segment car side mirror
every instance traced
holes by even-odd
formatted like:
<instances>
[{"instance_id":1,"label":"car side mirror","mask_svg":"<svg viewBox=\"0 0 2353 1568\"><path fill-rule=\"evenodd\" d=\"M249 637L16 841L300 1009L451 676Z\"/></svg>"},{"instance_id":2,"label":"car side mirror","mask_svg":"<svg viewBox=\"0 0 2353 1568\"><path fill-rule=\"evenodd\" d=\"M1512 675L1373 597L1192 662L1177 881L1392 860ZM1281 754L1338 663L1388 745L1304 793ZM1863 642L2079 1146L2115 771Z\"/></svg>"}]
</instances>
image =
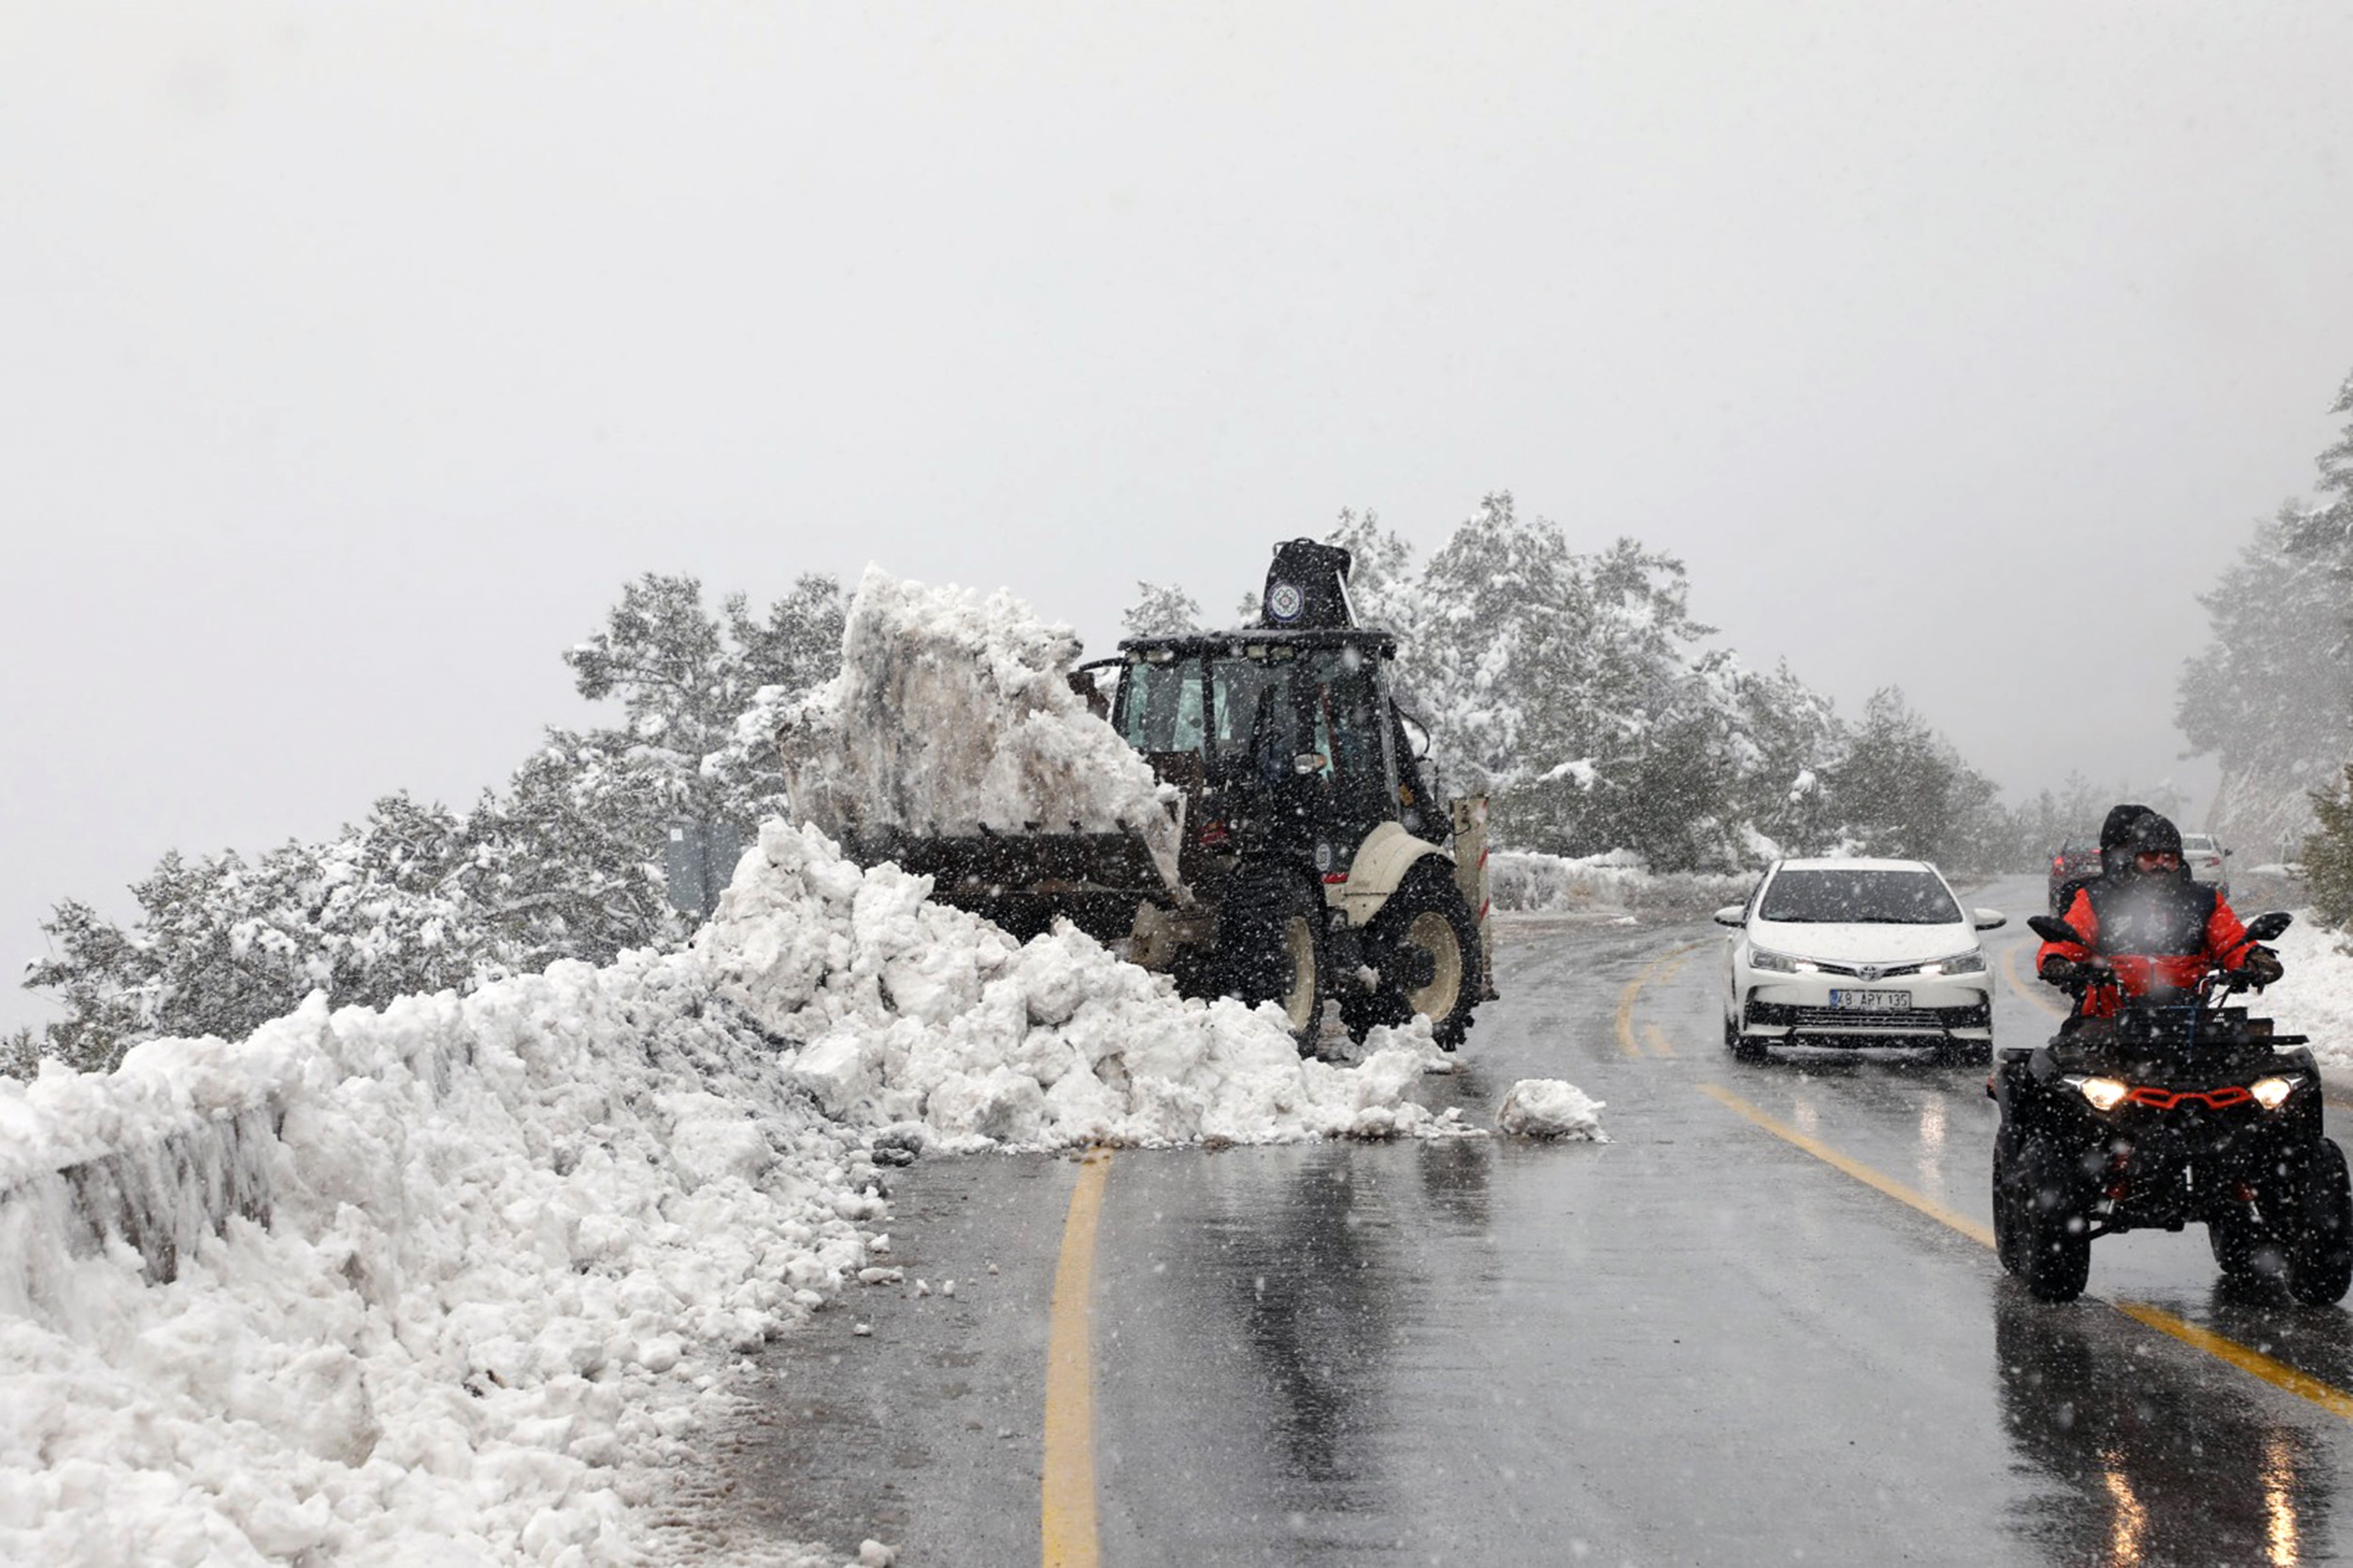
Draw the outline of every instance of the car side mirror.
<instances>
[{"instance_id":1,"label":"car side mirror","mask_svg":"<svg viewBox=\"0 0 2353 1568\"><path fill-rule=\"evenodd\" d=\"M2227 847L2220 852L2226 858L2234 854L2234 850Z\"/></svg>"},{"instance_id":2,"label":"car side mirror","mask_svg":"<svg viewBox=\"0 0 2353 1568\"><path fill-rule=\"evenodd\" d=\"M1979 908L1972 910L1974 929L1978 931L1988 931L2000 928L2008 923L2006 914L1993 910Z\"/></svg>"},{"instance_id":3,"label":"car side mirror","mask_svg":"<svg viewBox=\"0 0 2353 1568\"><path fill-rule=\"evenodd\" d=\"M1713 918L1716 924L1736 928L1745 925L1745 905L1731 905L1720 908L1715 911Z\"/></svg>"},{"instance_id":4,"label":"car side mirror","mask_svg":"<svg viewBox=\"0 0 2353 1568\"><path fill-rule=\"evenodd\" d=\"M2266 942L2277 939L2293 922L2293 915L2285 911L2273 911L2260 915L2246 926L2247 938L2253 942Z\"/></svg>"}]
</instances>

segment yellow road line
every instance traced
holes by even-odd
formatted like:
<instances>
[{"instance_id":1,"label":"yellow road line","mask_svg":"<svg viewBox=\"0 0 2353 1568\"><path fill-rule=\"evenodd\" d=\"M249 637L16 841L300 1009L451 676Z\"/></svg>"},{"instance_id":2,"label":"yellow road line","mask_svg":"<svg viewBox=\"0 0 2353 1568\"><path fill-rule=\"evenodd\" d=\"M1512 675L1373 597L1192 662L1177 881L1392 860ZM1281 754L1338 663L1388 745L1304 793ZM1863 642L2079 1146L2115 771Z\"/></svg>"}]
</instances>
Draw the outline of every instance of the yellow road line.
<instances>
[{"instance_id":1,"label":"yellow road line","mask_svg":"<svg viewBox=\"0 0 2353 1568\"><path fill-rule=\"evenodd\" d=\"M2315 1403L2342 1419L2353 1422L2353 1396L2252 1349L2146 1303L2118 1301L2111 1304L2118 1310L2152 1328L2226 1362L2277 1387Z\"/></svg>"},{"instance_id":2,"label":"yellow road line","mask_svg":"<svg viewBox=\"0 0 2353 1568\"><path fill-rule=\"evenodd\" d=\"M1094 1148L1085 1155L1069 1206L1051 1301L1045 1402L1041 1533L1044 1568L1095 1568L1099 1556L1092 1407L1091 1304L1095 1235L1111 1160L1110 1150Z\"/></svg>"},{"instance_id":3,"label":"yellow road line","mask_svg":"<svg viewBox=\"0 0 2353 1568\"><path fill-rule=\"evenodd\" d=\"M1700 1090L1767 1131L1870 1186L1987 1247L1994 1245L1990 1230L1927 1197L1915 1189L1873 1170L1785 1123L1716 1084L1699 1084Z\"/></svg>"},{"instance_id":4,"label":"yellow road line","mask_svg":"<svg viewBox=\"0 0 2353 1568\"><path fill-rule=\"evenodd\" d=\"M2353 1395L2242 1344L2146 1303L2112 1300L2106 1303L2120 1312L2318 1406L2337 1417L2353 1422ZM1699 1085L1701 1090L1754 1123L1870 1186L1989 1248L1995 1242L1990 1230L1789 1126L1712 1082Z\"/></svg>"},{"instance_id":5,"label":"yellow road line","mask_svg":"<svg viewBox=\"0 0 2353 1568\"><path fill-rule=\"evenodd\" d=\"M1653 981L1670 978L1681 969L1683 959L1702 944L1691 943L1663 954L1638 973L1622 990L1615 1018L1615 1034L1622 1055L1638 1058L1642 1054L1632 1027L1632 1013L1636 1001L1644 986Z\"/></svg>"},{"instance_id":6,"label":"yellow road line","mask_svg":"<svg viewBox=\"0 0 2353 1568\"><path fill-rule=\"evenodd\" d=\"M1653 1056L1664 1059L1671 1059L1676 1055L1656 1023L1646 1023L1643 1027L1643 1040Z\"/></svg>"},{"instance_id":7,"label":"yellow road line","mask_svg":"<svg viewBox=\"0 0 2353 1568\"><path fill-rule=\"evenodd\" d=\"M2023 944L2015 944L2006 949L2003 957L2004 968L2014 990L2031 1003L2053 1016L2064 1018L2068 1010L2047 996L2038 982L2031 983L2023 978L2018 966L2018 955L2023 949Z\"/></svg>"}]
</instances>

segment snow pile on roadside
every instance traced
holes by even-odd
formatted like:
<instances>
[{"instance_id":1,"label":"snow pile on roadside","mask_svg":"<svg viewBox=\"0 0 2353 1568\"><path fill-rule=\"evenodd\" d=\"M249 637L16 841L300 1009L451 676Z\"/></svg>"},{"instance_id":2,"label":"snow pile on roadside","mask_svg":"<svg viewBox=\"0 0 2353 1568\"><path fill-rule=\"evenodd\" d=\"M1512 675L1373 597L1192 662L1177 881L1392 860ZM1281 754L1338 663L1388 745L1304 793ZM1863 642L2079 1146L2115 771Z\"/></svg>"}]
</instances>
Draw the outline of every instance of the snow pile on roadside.
<instances>
[{"instance_id":1,"label":"snow pile on roadside","mask_svg":"<svg viewBox=\"0 0 2353 1568\"><path fill-rule=\"evenodd\" d=\"M1577 859L1537 852L1496 850L1489 858L1493 909L1508 912L1581 913L1590 911L1690 913L1745 900L1755 884L1756 874L1651 873L1641 855L1620 849Z\"/></svg>"},{"instance_id":2,"label":"snow pile on roadside","mask_svg":"<svg viewBox=\"0 0 2353 1568\"><path fill-rule=\"evenodd\" d=\"M1609 1142L1608 1134L1600 1127L1599 1114L1606 1103L1594 1100L1572 1083L1557 1079L1521 1079L1510 1088L1497 1113L1498 1125L1509 1135L1532 1138Z\"/></svg>"},{"instance_id":3,"label":"snow pile on roadside","mask_svg":"<svg viewBox=\"0 0 2353 1568\"><path fill-rule=\"evenodd\" d=\"M882 1212L862 1138L818 1114L777 1076L766 1042L715 1008L700 960L629 955L605 971L569 963L474 994L404 999L379 1014L312 1003L236 1045L211 1038L152 1042L105 1079L51 1071L30 1086L0 1082L0 1129L38 1158L146 1148L148 1173L171 1178L161 1139L195 1155L228 1124L247 1131L228 1152L247 1189L266 1194L268 1221L192 1226L170 1283L146 1283L139 1253L117 1240L89 1255L69 1181L14 1162L0 1209L0 1559L15 1562L608 1562L629 1555L638 1531L629 1508L651 1496L707 1388L714 1348L754 1344L813 1308L867 1260L863 1221Z\"/></svg>"},{"instance_id":4,"label":"snow pile on roadside","mask_svg":"<svg viewBox=\"0 0 2353 1568\"><path fill-rule=\"evenodd\" d=\"M847 614L841 673L784 713L779 736L791 798L801 816L838 837L849 829L902 828L916 833L972 834L984 826L1004 832L1035 822L1055 830L1115 831L1124 825L1140 833L1173 882L1178 836L1163 789L1145 763L1067 684L1081 645L1068 626L1045 623L1012 596L902 581L870 565Z\"/></svg>"},{"instance_id":5,"label":"snow pile on roadside","mask_svg":"<svg viewBox=\"0 0 2353 1568\"><path fill-rule=\"evenodd\" d=\"M2273 945L2283 960L2286 975L2260 996L2245 998L2252 1008L2275 1017L2282 1032L2310 1035L2310 1048L2325 1072L2353 1079L2353 955L2343 951L2344 936L2312 922L2309 910L2299 911L2297 922Z\"/></svg>"},{"instance_id":6,"label":"snow pile on roadside","mask_svg":"<svg viewBox=\"0 0 2353 1568\"><path fill-rule=\"evenodd\" d=\"M697 943L725 997L792 1050L787 1068L835 1117L961 1151L993 1145L1044 1150L1095 1142L1271 1142L1318 1135L1427 1135L1461 1130L1403 1097L1439 1058L1425 1021L1373 1035L1371 1055L1356 1068L1302 1058L1272 1010L1177 998L1168 981L1115 959L1091 938L1065 925L1023 946L976 916L927 900L929 881L888 864L861 871L817 829L769 823Z\"/></svg>"},{"instance_id":7,"label":"snow pile on roadside","mask_svg":"<svg viewBox=\"0 0 2353 1568\"><path fill-rule=\"evenodd\" d=\"M640 1514L716 1398L725 1353L783 1330L868 1265L879 1145L976 1148L1469 1132L1404 1098L1437 1058L1424 1026L1387 1035L1359 1067L1302 1060L1271 1014L1189 1001L1069 930L1018 946L992 925L924 900L925 879L848 864L820 833L770 824L694 952L555 967L473 994L402 999L381 1013L311 1004L241 1042L168 1039L139 1047L117 1073L0 1084L0 1560L50 1563L246 1561L597 1563L658 1556ZM176 1279L150 1284L132 1246L82 1239L107 1182L148 1192L140 1212L176 1233ZM267 1216L206 1224L206 1208Z\"/></svg>"}]
</instances>

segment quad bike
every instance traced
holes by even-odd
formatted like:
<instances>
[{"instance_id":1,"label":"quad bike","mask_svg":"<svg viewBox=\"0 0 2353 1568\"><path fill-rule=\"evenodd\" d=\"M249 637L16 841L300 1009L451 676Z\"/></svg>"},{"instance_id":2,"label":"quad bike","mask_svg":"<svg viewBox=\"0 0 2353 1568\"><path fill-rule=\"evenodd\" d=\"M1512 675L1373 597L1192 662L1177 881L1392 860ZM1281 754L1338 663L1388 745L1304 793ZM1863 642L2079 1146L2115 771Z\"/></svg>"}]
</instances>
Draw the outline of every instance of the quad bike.
<instances>
[{"instance_id":1,"label":"quad bike","mask_svg":"<svg viewBox=\"0 0 2353 1568\"><path fill-rule=\"evenodd\" d=\"M2231 970L2212 968L2191 992L2118 998L2113 1016L2084 1016L2084 994L2115 983L2103 962L2093 959L2073 986L2078 1008L2046 1046L2002 1050L1987 1089L2001 1108L1992 1167L1992 1206L1999 1258L2040 1300L2063 1302L2081 1294L2087 1280L2091 1241L2105 1234L2204 1224L2217 1265L2230 1277L2275 1272L2298 1301L2336 1303L2353 1287L2353 1195L2343 1150L2322 1131L2321 1081L2305 1037L2275 1035L2271 1020L2224 1004L2251 983ZM2028 922L2045 940L2083 943L2073 926L2047 915ZM2274 912L2248 926L2250 943L2276 939L2291 917Z\"/></svg>"}]
</instances>

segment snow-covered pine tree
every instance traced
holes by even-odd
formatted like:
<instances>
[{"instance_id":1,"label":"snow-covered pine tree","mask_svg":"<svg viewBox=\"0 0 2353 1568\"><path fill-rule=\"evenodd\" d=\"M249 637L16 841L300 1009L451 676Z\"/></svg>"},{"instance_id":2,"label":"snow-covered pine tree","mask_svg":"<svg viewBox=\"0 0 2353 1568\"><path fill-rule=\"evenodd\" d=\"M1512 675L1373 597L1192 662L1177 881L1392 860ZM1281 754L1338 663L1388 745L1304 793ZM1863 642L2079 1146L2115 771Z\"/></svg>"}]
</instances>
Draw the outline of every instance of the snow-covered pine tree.
<instances>
[{"instance_id":1,"label":"snow-covered pine tree","mask_svg":"<svg viewBox=\"0 0 2353 1568\"><path fill-rule=\"evenodd\" d=\"M1201 609L1197 600L1180 586L1138 581L1138 601L1122 615L1123 636L1133 637L1186 635L1202 630Z\"/></svg>"},{"instance_id":2,"label":"snow-covered pine tree","mask_svg":"<svg viewBox=\"0 0 2353 1568\"><path fill-rule=\"evenodd\" d=\"M242 1035L322 989L332 1003L379 1005L400 994L470 987L570 956L605 963L624 948L681 940L690 927L667 906L661 863L669 824L680 817L751 826L778 804L782 779L770 745L744 743L737 722L746 711L831 676L839 662L844 597L834 579L806 575L759 619L739 594L709 613L695 579L650 574L628 585L599 634L565 654L584 698L619 700L625 722L615 730L554 731L498 795L463 815L397 794L377 801L365 820L321 845L286 844L249 863L234 853L191 859L171 853L132 891L141 912L126 930L69 899L43 925L51 951L27 967L27 985L56 991L67 1014L40 1035L40 1050L82 1070L108 1070L138 1041L164 1035Z\"/></svg>"},{"instance_id":3,"label":"snow-covered pine tree","mask_svg":"<svg viewBox=\"0 0 2353 1568\"><path fill-rule=\"evenodd\" d=\"M2314 523L2329 510L2290 506L2254 527L2252 537L2214 589L2199 599L2210 616L2210 641L2187 665L2178 688L2177 720L2195 752L2215 753L2222 768L2215 820L2221 834L2270 858L2310 824L2310 793L2331 789L2353 743L2353 578L2348 578L2343 540Z\"/></svg>"}]
</instances>

